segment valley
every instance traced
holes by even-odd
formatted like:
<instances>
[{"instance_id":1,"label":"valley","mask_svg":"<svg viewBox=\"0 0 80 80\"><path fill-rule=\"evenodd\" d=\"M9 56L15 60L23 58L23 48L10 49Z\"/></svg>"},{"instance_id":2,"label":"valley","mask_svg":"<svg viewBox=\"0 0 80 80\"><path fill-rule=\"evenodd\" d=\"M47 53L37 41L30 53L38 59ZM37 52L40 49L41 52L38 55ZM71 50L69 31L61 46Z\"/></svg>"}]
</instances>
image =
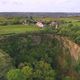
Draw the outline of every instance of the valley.
<instances>
[{"instance_id":1,"label":"valley","mask_svg":"<svg viewBox=\"0 0 80 80\"><path fill-rule=\"evenodd\" d=\"M0 79L3 80L80 80L80 20L79 22L80 17L75 16L63 18L62 17L58 18L48 17L35 17L29 16L31 17L0 17Z\"/></svg>"}]
</instances>

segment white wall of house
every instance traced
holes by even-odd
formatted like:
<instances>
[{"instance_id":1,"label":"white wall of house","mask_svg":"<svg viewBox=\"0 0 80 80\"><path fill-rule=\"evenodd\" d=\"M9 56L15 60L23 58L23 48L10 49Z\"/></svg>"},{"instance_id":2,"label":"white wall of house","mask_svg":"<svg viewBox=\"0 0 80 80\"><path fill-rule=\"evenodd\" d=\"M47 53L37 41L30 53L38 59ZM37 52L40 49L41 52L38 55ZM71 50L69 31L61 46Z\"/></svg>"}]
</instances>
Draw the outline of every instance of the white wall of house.
<instances>
[{"instance_id":1,"label":"white wall of house","mask_svg":"<svg viewBox=\"0 0 80 80\"><path fill-rule=\"evenodd\" d=\"M43 28L44 26L44 24L40 22L38 22L35 24L39 27Z\"/></svg>"}]
</instances>

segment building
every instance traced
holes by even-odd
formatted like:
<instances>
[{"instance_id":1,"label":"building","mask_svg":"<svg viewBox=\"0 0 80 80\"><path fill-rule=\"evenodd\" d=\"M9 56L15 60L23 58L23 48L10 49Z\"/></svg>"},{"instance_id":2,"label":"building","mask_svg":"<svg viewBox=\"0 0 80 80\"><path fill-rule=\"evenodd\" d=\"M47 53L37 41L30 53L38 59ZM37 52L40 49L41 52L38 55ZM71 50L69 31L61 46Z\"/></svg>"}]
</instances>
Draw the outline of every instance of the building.
<instances>
[{"instance_id":1,"label":"building","mask_svg":"<svg viewBox=\"0 0 80 80\"><path fill-rule=\"evenodd\" d=\"M25 25L27 25L27 20L24 20L22 24Z\"/></svg>"},{"instance_id":2,"label":"building","mask_svg":"<svg viewBox=\"0 0 80 80\"><path fill-rule=\"evenodd\" d=\"M50 26L56 27L54 28L57 29L59 25L58 22L54 21L50 23Z\"/></svg>"},{"instance_id":3,"label":"building","mask_svg":"<svg viewBox=\"0 0 80 80\"><path fill-rule=\"evenodd\" d=\"M36 24L38 27L43 28L44 26L44 24L43 23L38 21Z\"/></svg>"}]
</instances>

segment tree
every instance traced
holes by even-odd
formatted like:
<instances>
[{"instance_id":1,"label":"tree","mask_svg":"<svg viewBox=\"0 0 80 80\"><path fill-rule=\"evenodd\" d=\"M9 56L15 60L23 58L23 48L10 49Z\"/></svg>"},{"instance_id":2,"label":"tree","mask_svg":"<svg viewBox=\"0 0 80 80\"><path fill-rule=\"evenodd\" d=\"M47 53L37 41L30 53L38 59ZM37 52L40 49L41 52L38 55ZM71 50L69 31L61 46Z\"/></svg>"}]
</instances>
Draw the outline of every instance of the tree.
<instances>
[{"instance_id":1,"label":"tree","mask_svg":"<svg viewBox=\"0 0 80 80\"><path fill-rule=\"evenodd\" d=\"M11 60L10 56L6 53L4 51L0 50L0 78L4 77L2 78L4 78L6 73L7 73L8 70L13 68L11 61Z\"/></svg>"},{"instance_id":2,"label":"tree","mask_svg":"<svg viewBox=\"0 0 80 80\"><path fill-rule=\"evenodd\" d=\"M34 79L37 80L55 80L55 74L56 74L54 70L51 68L50 64L47 63L43 61L39 61L35 66Z\"/></svg>"},{"instance_id":3,"label":"tree","mask_svg":"<svg viewBox=\"0 0 80 80\"><path fill-rule=\"evenodd\" d=\"M32 76L32 68L28 66L24 66L26 67L23 67L21 71L22 71L22 72L26 77L27 80L29 80L27 79L31 80Z\"/></svg>"},{"instance_id":4,"label":"tree","mask_svg":"<svg viewBox=\"0 0 80 80\"><path fill-rule=\"evenodd\" d=\"M26 80L26 76L24 76L24 75L21 71L20 69L12 69L14 70L10 70L7 74L7 80Z\"/></svg>"}]
</instances>

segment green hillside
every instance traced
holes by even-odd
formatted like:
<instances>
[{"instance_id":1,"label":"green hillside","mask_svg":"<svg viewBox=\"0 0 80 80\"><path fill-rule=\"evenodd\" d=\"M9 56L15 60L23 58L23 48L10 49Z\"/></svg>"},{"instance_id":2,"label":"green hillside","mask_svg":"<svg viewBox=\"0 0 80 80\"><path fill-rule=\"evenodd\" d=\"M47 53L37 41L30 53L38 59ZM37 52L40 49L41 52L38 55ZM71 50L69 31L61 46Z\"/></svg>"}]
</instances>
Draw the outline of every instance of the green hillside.
<instances>
[{"instance_id":1,"label":"green hillside","mask_svg":"<svg viewBox=\"0 0 80 80\"><path fill-rule=\"evenodd\" d=\"M44 17L46 18L32 17L6 17L0 17L0 80L80 80L80 41L80 24L79 17L75 17L59 18L52 18ZM36 26L36 22L40 20L41 21L42 19L42 22L45 26L42 28L38 28L40 27ZM55 25L51 26L51 22L57 22L58 26L58 28L55 28ZM27 23L23 25L24 20L28 21L27 22Z\"/></svg>"},{"instance_id":2,"label":"green hillside","mask_svg":"<svg viewBox=\"0 0 80 80\"><path fill-rule=\"evenodd\" d=\"M17 79L18 78L19 78L19 74L20 76L22 73L22 78L24 73L24 77L25 75L27 76L23 79L25 80L26 77L29 80L58 80L58 79L65 80L64 78L68 76L70 79L71 80L79 80L79 74L76 69L77 68L78 60L76 64L76 60L72 57L71 56L70 52L68 47L65 47L63 43L65 43L61 40L58 40L58 36L54 35L55 34L35 33L31 33L27 34L23 34L15 35L7 37L5 37L2 39L0 39L0 48L10 55L13 60L12 59L13 66L14 64L15 69L11 70L10 71L7 75L8 75L8 79L11 78L10 80L12 80L13 77L14 79L13 80ZM20 70L24 72L21 72L21 74L18 73ZM14 78L13 75L14 77L14 75L18 76ZM19 80L21 79L18 79Z\"/></svg>"}]
</instances>

